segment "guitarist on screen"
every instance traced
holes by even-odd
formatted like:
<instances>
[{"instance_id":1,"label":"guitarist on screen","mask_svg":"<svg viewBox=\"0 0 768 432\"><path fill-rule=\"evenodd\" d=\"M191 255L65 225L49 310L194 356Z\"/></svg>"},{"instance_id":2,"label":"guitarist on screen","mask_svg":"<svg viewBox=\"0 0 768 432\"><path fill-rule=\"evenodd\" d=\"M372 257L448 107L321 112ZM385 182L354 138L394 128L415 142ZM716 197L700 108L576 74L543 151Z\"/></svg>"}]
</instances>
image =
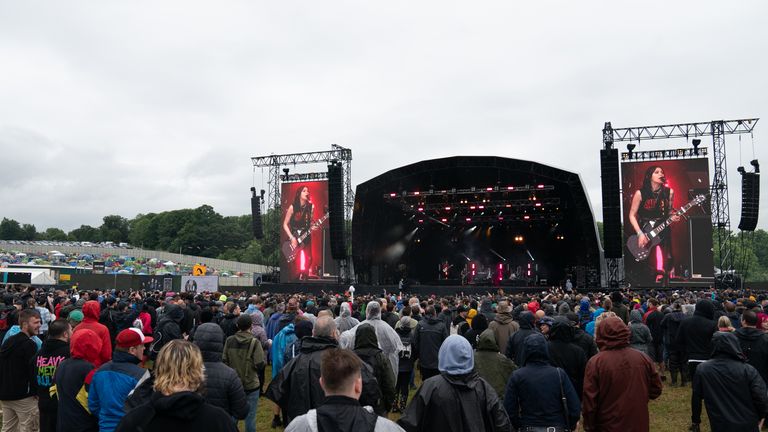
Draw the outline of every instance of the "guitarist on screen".
<instances>
[{"instance_id":1,"label":"guitarist on screen","mask_svg":"<svg viewBox=\"0 0 768 432\"><path fill-rule=\"evenodd\" d=\"M632 198L631 205L628 216L629 221L633 229L638 236L638 247L643 248L650 242L649 238L644 234L643 227L647 224L656 224L662 222L671 216L673 222L680 221L680 216L672 215L674 211L673 205L674 191L666 185L666 179L664 171L660 166L652 165L646 170L641 189L635 192ZM656 283L663 279L668 282L670 270L673 268L672 263L671 237L666 230L661 237L661 242L656 246L656 250L652 250L648 262L652 266L651 272L656 275ZM662 262L657 262L657 258L661 258Z\"/></svg>"},{"instance_id":2,"label":"guitarist on screen","mask_svg":"<svg viewBox=\"0 0 768 432\"><path fill-rule=\"evenodd\" d=\"M299 278L302 280L307 279L313 261L312 252L311 235L308 235L304 241L299 245L297 238L310 230L312 222L314 206L310 199L310 192L308 186L302 185L297 190L293 202L288 208L285 215L283 223L283 229L287 235L293 249L300 247L296 254L304 253L304 266L302 267L301 260L297 258L296 262L299 272Z\"/></svg>"}]
</instances>

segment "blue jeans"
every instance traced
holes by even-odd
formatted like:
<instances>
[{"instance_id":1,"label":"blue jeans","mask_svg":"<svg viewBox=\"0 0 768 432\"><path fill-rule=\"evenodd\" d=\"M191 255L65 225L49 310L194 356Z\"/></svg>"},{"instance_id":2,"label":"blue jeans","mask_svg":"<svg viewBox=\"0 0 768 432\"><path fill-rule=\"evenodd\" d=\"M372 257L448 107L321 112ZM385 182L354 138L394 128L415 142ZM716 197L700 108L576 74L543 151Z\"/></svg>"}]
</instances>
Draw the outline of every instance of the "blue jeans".
<instances>
[{"instance_id":1,"label":"blue jeans","mask_svg":"<svg viewBox=\"0 0 768 432\"><path fill-rule=\"evenodd\" d=\"M256 432L256 418L259 399L260 394L259 390L256 390L246 394L249 410L245 422L246 432Z\"/></svg>"}]
</instances>

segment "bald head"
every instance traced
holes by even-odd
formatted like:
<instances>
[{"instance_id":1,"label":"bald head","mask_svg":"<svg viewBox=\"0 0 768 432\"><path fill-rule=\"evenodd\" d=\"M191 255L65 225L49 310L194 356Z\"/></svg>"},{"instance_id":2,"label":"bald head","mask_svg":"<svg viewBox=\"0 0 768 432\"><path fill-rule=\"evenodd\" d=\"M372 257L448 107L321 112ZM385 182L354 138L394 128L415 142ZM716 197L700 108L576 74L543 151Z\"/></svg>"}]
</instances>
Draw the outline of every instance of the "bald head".
<instances>
[{"instance_id":1,"label":"bald head","mask_svg":"<svg viewBox=\"0 0 768 432\"><path fill-rule=\"evenodd\" d=\"M318 337L325 337L329 338L336 339L337 333L337 328L334 319L328 316L323 316L316 319L312 332L313 336Z\"/></svg>"}]
</instances>

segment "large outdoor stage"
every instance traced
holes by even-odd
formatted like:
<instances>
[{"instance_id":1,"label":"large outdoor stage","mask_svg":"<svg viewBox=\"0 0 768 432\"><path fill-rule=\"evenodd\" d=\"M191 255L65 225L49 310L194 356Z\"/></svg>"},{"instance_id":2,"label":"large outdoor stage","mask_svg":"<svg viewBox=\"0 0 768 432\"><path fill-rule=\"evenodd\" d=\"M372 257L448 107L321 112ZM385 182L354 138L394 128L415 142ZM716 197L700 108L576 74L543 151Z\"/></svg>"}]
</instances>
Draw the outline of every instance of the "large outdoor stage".
<instances>
[{"instance_id":1,"label":"large outdoor stage","mask_svg":"<svg viewBox=\"0 0 768 432\"><path fill-rule=\"evenodd\" d=\"M505 294L524 293L538 293L548 290L552 287L532 286L472 286L450 285L412 285L400 292L399 285L375 285L355 284L355 295L377 294L382 296L385 291L388 295L401 293L410 295L427 296L434 295L440 297L460 294L469 295L477 295L498 294L501 288ZM252 294L261 293L278 293L282 294L309 293L316 295L346 293L350 285L315 283L302 284L298 283L269 283L253 288L248 288L247 292ZM594 287L597 291L600 287Z\"/></svg>"},{"instance_id":2,"label":"large outdoor stage","mask_svg":"<svg viewBox=\"0 0 768 432\"><path fill-rule=\"evenodd\" d=\"M397 287L402 281L413 289L451 291L496 289L496 285L534 287L563 286L569 278L575 287L600 287L600 252L594 216L579 175L535 162L499 157L458 156L419 162L392 170L359 185L356 190L352 228L352 253L357 281L370 286Z\"/></svg>"}]
</instances>

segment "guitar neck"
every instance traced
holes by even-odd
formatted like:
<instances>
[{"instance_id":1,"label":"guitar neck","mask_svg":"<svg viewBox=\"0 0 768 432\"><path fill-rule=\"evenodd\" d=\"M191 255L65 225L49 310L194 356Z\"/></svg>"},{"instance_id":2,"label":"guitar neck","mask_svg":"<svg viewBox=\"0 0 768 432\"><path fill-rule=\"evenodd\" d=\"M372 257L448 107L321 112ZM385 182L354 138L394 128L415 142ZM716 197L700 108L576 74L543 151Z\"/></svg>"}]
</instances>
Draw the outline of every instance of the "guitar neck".
<instances>
[{"instance_id":1,"label":"guitar neck","mask_svg":"<svg viewBox=\"0 0 768 432\"><path fill-rule=\"evenodd\" d=\"M676 212L662 223L655 227L650 233L653 237L657 235L669 226L672 222L672 218L675 216L681 216L685 213L692 207L697 204L694 200L685 205Z\"/></svg>"}]
</instances>

